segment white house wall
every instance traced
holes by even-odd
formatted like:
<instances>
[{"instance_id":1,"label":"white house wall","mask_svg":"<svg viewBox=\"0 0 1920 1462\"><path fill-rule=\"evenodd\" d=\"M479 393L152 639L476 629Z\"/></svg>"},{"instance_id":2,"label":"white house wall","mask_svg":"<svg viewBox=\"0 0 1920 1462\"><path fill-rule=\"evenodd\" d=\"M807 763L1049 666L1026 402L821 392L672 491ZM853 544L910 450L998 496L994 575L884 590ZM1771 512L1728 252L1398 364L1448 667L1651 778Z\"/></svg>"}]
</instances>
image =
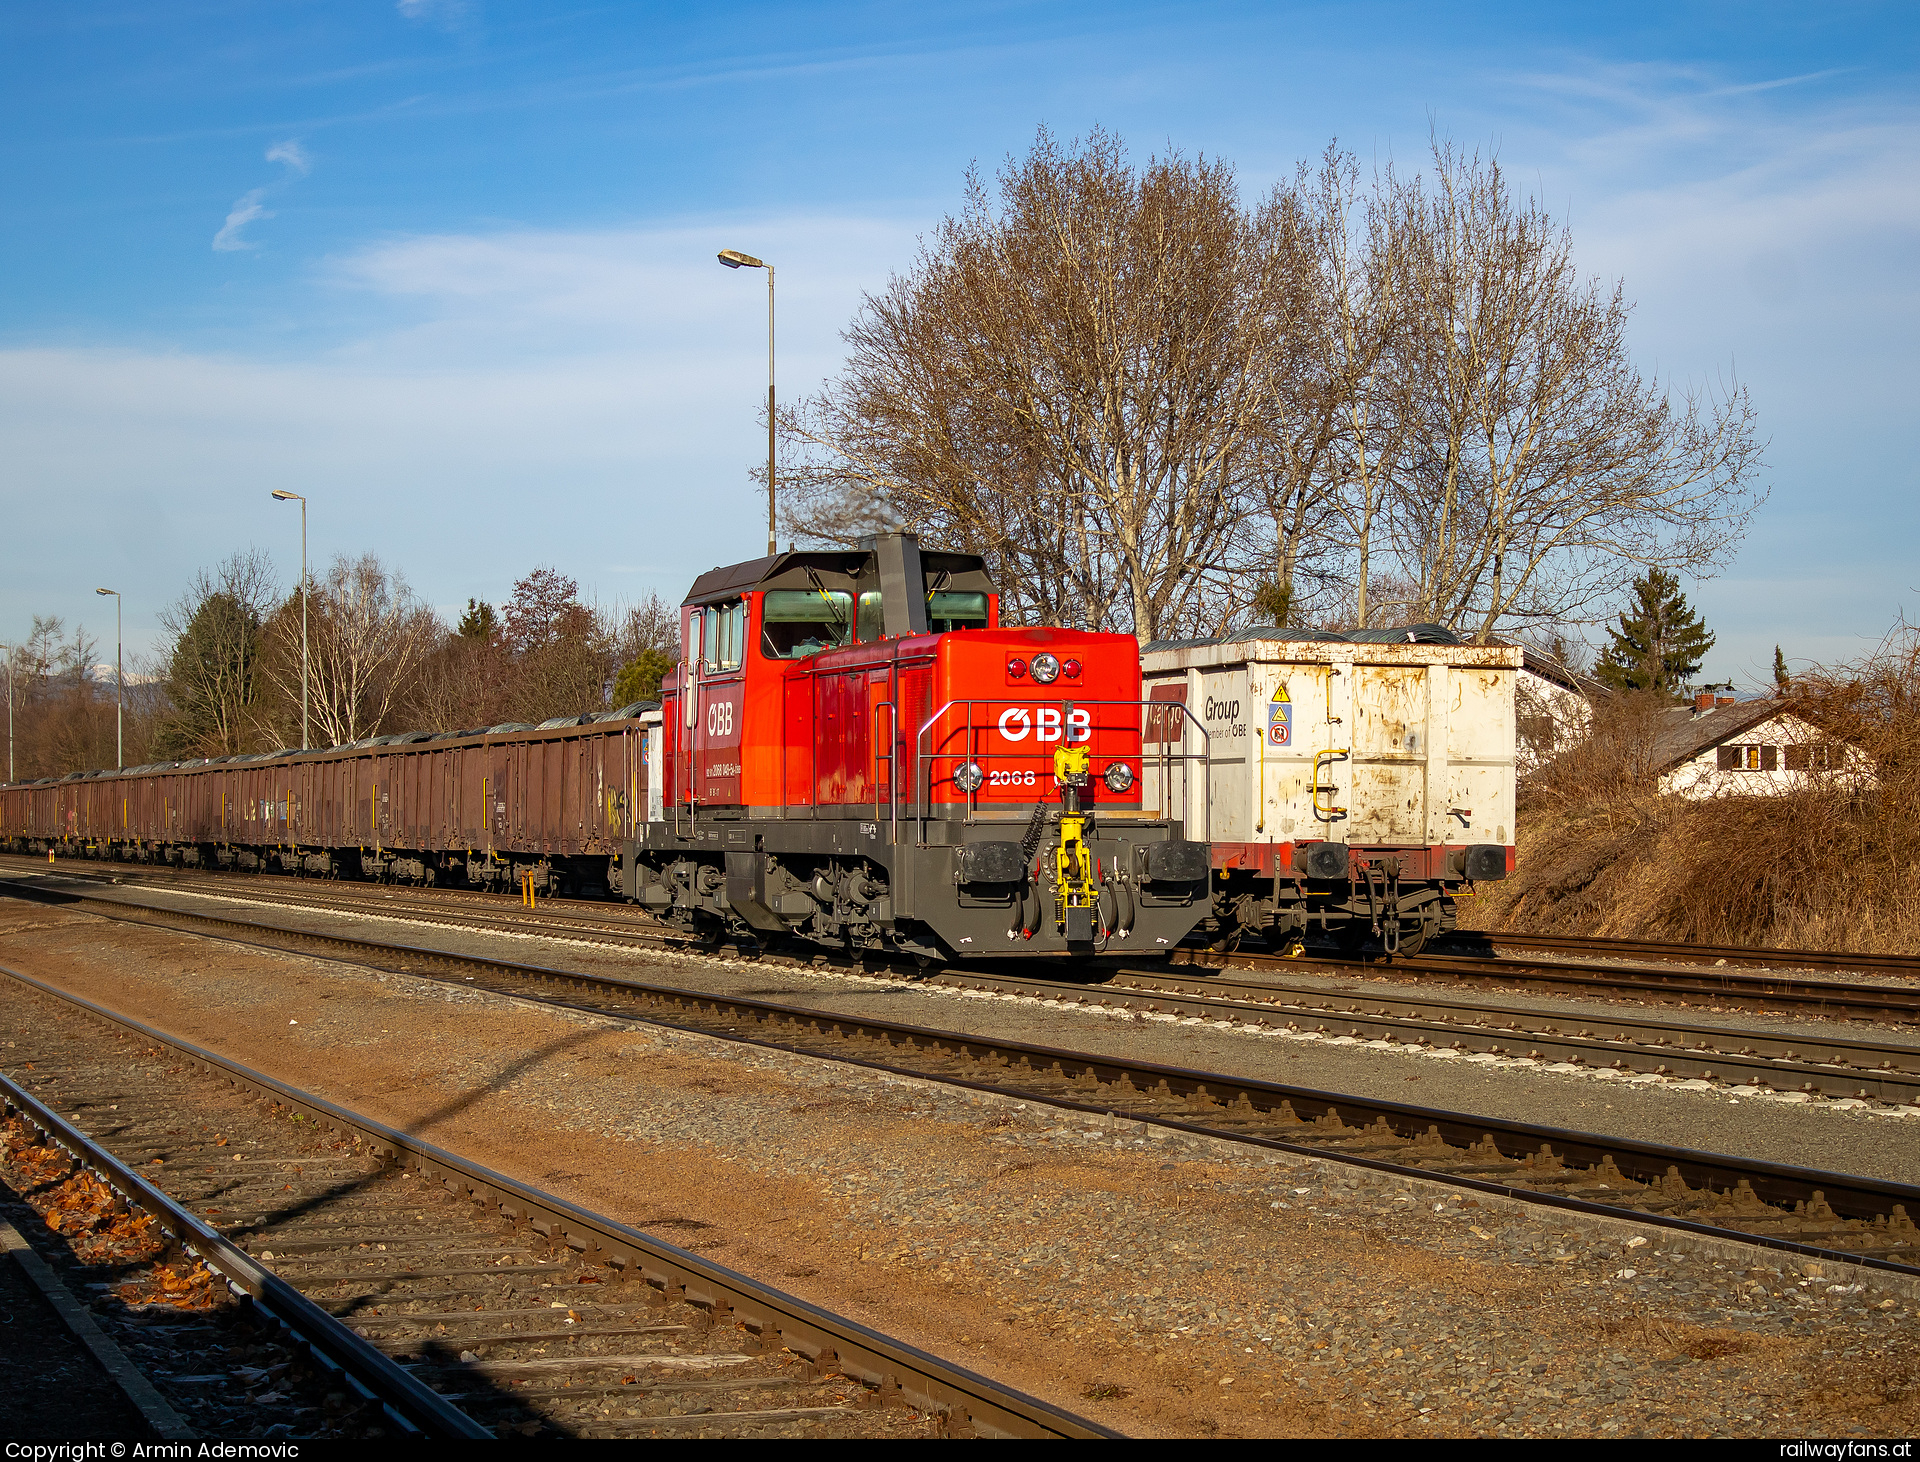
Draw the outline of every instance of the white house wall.
<instances>
[{"instance_id":1,"label":"white house wall","mask_svg":"<svg viewBox=\"0 0 1920 1462\"><path fill-rule=\"evenodd\" d=\"M1594 708L1585 696L1556 681L1523 667L1517 674L1515 695L1517 720L1521 724L1531 723L1532 736L1520 736L1516 742L1516 767L1522 779L1564 750L1584 739L1590 733Z\"/></svg>"},{"instance_id":2,"label":"white house wall","mask_svg":"<svg viewBox=\"0 0 1920 1462\"><path fill-rule=\"evenodd\" d=\"M1827 733L1788 711L1725 738L1724 744L1770 746L1779 749L1775 770L1721 770L1718 765L1718 747L1711 747L1665 774L1658 783L1662 792L1695 799L1729 796L1779 795L1805 786L1814 781L1857 787L1873 786L1875 779L1870 761L1857 749L1835 741ZM1789 770L1784 766L1787 746L1824 746L1832 746L1839 764L1826 771Z\"/></svg>"}]
</instances>

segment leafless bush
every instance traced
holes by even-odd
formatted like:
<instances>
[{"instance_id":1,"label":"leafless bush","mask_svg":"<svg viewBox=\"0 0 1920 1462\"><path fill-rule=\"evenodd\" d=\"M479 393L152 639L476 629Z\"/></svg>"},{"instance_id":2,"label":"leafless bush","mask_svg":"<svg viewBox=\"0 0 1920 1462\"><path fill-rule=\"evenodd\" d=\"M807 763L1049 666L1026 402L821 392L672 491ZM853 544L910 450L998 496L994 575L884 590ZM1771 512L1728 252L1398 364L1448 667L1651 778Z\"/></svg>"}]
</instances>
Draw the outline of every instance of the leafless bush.
<instances>
[{"instance_id":1,"label":"leafless bush","mask_svg":"<svg viewBox=\"0 0 1920 1462\"><path fill-rule=\"evenodd\" d=\"M1537 811L1553 808L1595 807L1621 811L1639 806L1655 793L1657 785L1656 745L1663 721L1673 704L1670 698L1649 693L1597 696L1585 702L1591 712L1583 734L1545 760L1522 785L1522 808Z\"/></svg>"},{"instance_id":2,"label":"leafless bush","mask_svg":"<svg viewBox=\"0 0 1920 1462\"><path fill-rule=\"evenodd\" d=\"M1638 711L1623 697L1597 718L1593 742L1551 761L1528 785L1516 877L1485 889L1470 922L1490 927L1796 948L1920 952L1920 896L1910 874L1920 857L1920 632L1902 624L1871 656L1794 678L1788 706L1824 732L1832 752L1824 767L1815 761L1782 793L1690 799L1657 795L1643 730L1649 696Z\"/></svg>"}]
</instances>

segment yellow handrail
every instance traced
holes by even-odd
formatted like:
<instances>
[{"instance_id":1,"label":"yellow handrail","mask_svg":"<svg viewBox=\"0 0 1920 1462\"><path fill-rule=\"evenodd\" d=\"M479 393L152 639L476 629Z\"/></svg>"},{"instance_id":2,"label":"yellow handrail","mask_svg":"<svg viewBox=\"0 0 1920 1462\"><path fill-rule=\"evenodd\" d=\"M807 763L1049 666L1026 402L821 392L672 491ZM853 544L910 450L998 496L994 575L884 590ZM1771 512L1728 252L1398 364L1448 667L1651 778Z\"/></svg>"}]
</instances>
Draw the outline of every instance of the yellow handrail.
<instances>
[{"instance_id":1,"label":"yellow handrail","mask_svg":"<svg viewBox=\"0 0 1920 1462\"><path fill-rule=\"evenodd\" d=\"M1315 753L1310 791L1313 811L1318 820L1332 822L1345 818L1348 809L1332 805L1331 799L1338 789L1330 785L1323 787L1320 782L1321 763L1347 759L1350 754L1349 749L1331 749ZM1320 798L1323 791L1329 795L1329 803L1324 809L1321 805Z\"/></svg>"}]
</instances>

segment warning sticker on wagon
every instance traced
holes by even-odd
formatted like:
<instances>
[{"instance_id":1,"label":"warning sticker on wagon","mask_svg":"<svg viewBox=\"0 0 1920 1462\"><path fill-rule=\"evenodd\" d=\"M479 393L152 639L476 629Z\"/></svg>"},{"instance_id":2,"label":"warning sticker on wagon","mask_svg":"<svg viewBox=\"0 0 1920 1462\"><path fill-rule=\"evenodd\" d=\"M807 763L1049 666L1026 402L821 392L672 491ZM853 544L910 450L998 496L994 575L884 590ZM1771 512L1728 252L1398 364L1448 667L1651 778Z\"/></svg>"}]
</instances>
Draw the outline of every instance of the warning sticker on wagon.
<instances>
[{"instance_id":1,"label":"warning sticker on wagon","mask_svg":"<svg viewBox=\"0 0 1920 1462\"><path fill-rule=\"evenodd\" d=\"M1277 687L1268 707L1268 719L1267 736L1268 744L1274 746L1285 746L1291 743L1291 704L1284 683Z\"/></svg>"}]
</instances>

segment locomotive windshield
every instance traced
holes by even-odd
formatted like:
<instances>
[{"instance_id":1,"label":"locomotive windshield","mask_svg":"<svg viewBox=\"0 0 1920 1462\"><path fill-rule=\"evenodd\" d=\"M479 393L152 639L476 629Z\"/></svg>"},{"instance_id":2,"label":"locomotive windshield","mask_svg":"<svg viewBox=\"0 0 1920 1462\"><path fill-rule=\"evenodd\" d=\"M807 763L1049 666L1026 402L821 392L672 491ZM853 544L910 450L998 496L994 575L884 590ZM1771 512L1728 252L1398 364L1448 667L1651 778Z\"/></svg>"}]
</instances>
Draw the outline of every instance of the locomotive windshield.
<instances>
[{"instance_id":1,"label":"locomotive windshield","mask_svg":"<svg viewBox=\"0 0 1920 1462\"><path fill-rule=\"evenodd\" d=\"M936 591L928 595L928 630L936 634L965 629L988 628L988 596L983 592ZM858 603L858 638L861 643L877 641L884 636L883 595L878 591L866 591L860 595Z\"/></svg>"},{"instance_id":2,"label":"locomotive windshield","mask_svg":"<svg viewBox=\"0 0 1920 1462\"><path fill-rule=\"evenodd\" d=\"M812 589L808 590L767 590L762 603L763 651L769 658L801 658L849 643L852 637L853 611L852 595L842 591Z\"/></svg>"},{"instance_id":3,"label":"locomotive windshield","mask_svg":"<svg viewBox=\"0 0 1920 1462\"><path fill-rule=\"evenodd\" d=\"M948 592L934 592L929 597L928 613L930 630L936 634L967 629L984 629L988 627L988 609L987 594L983 592Z\"/></svg>"}]
</instances>

